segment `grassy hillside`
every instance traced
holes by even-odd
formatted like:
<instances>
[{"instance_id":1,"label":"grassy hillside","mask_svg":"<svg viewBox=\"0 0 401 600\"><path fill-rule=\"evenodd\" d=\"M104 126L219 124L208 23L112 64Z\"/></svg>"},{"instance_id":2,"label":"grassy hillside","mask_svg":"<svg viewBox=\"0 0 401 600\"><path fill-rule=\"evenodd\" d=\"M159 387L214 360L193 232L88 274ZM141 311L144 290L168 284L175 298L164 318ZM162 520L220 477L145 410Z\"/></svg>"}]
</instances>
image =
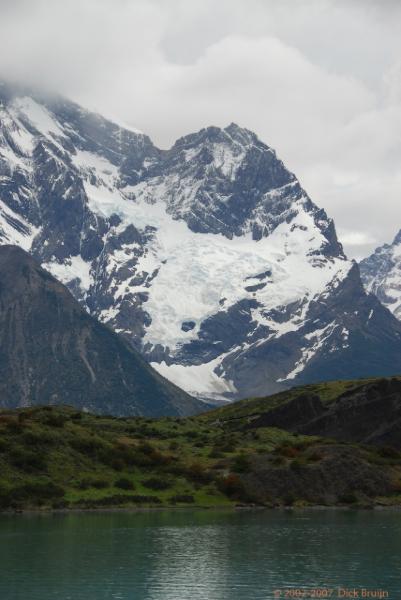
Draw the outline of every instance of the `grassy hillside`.
<instances>
[{"instance_id":1,"label":"grassy hillside","mask_svg":"<svg viewBox=\"0 0 401 600\"><path fill-rule=\"evenodd\" d=\"M269 506L322 504L341 505L401 504L401 453L395 449L364 446L311 436L292 434L282 430L264 427L250 429L243 426L250 415L288 401L298 391L293 390L269 398L245 401L190 418L118 418L86 414L67 407L42 407L0 412L0 506L2 510L68 508L201 506L219 507L246 504L260 504ZM349 389L356 382L335 382L307 387L329 402L345 389Z\"/></svg>"}]
</instances>

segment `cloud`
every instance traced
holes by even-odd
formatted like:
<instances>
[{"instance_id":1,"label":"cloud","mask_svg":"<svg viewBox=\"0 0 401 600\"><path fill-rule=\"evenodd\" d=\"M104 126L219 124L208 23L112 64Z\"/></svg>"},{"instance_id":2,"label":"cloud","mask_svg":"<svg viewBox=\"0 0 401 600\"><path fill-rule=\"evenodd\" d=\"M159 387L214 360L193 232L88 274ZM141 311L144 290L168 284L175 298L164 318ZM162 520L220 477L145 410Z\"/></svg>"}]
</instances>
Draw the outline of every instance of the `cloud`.
<instances>
[{"instance_id":1,"label":"cloud","mask_svg":"<svg viewBox=\"0 0 401 600\"><path fill-rule=\"evenodd\" d=\"M355 256L381 242L390 240L401 225L400 199L401 189L401 72L400 3L346 0L222 0L218 3L207 0L76 0L0 0L0 71L3 75L48 85L99 111L119 118L149 134L157 144L167 148L177 137L211 124L225 125L232 121L254 130L265 142L274 147L290 169L295 172L314 201L334 217L339 231L349 231L342 239L349 254Z\"/></svg>"}]
</instances>

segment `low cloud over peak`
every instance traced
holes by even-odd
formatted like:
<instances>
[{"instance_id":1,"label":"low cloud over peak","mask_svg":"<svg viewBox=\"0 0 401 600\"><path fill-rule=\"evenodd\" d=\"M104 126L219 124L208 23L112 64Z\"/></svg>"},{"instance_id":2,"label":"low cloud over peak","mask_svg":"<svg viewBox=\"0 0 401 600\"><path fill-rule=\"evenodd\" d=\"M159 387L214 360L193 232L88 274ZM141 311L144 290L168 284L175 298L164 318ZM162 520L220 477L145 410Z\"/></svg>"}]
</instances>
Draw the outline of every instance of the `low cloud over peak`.
<instances>
[{"instance_id":1,"label":"low cloud over peak","mask_svg":"<svg viewBox=\"0 0 401 600\"><path fill-rule=\"evenodd\" d=\"M138 128L148 134L162 147L170 146L177 137L211 124L224 126L233 121L255 131L261 139L276 149L278 154L297 175L315 202L324 207L335 220L347 252L354 257L391 238L401 225L399 206L401 193L401 46L401 7L398 2L323 0L280 1L266 0L222 0L217 5L209 0L172 0L167 3L160 0L72 0L67 3L60 0L2 0L0 4L0 76L48 85L76 100Z\"/></svg>"}]
</instances>

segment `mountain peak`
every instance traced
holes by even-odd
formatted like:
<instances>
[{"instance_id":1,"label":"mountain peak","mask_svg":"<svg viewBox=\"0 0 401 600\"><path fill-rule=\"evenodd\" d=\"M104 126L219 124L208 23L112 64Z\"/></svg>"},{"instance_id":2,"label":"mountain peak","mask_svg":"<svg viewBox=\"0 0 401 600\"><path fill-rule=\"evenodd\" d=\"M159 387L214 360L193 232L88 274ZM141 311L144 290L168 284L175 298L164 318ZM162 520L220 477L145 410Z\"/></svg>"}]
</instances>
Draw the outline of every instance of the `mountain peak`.
<instances>
[{"instance_id":1,"label":"mountain peak","mask_svg":"<svg viewBox=\"0 0 401 600\"><path fill-rule=\"evenodd\" d=\"M366 371L400 370L399 326L393 317L363 292L357 267L345 258L330 218L312 202L295 177L271 149L252 132L233 123L224 128L208 127L182 138L169 150L158 150L148 138L122 129L100 116L61 99L46 110L29 110L29 123L25 116L25 103L6 109L0 132L0 167L2 175L2 202L0 206L0 240L26 248L72 292L89 313L115 329L165 376L204 398L214 395L236 397L268 393L304 379L353 377L362 375L362 355ZM104 369L111 381L122 371L116 362ZM41 301L54 318L58 315L45 292ZM35 289L13 298L16 306ZM48 291L46 277L36 290ZM57 302L67 292L55 291ZM91 319L82 311L78 320Z\"/></svg>"},{"instance_id":2,"label":"mountain peak","mask_svg":"<svg viewBox=\"0 0 401 600\"><path fill-rule=\"evenodd\" d=\"M387 243L375 249L371 255L360 262L360 267L362 280L367 291L375 294L384 305L399 319L401 318L401 279L400 275L401 269L401 229L396 235L391 245Z\"/></svg>"},{"instance_id":3,"label":"mountain peak","mask_svg":"<svg viewBox=\"0 0 401 600\"><path fill-rule=\"evenodd\" d=\"M400 245L401 243L401 228L400 230L396 235L392 243L392 245Z\"/></svg>"},{"instance_id":4,"label":"mountain peak","mask_svg":"<svg viewBox=\"0 0 401 600\"><path fill-rule=\"evenodd\" d=\"M271 150L269 147L262 143L256 134L250 130L246 128L241 127L233 122L222 130L227 133L235 142L239 143L244 146L248 146L253 144L257 144L261 146L264 146L266 150Z\"/></svg>"}]
</instances>

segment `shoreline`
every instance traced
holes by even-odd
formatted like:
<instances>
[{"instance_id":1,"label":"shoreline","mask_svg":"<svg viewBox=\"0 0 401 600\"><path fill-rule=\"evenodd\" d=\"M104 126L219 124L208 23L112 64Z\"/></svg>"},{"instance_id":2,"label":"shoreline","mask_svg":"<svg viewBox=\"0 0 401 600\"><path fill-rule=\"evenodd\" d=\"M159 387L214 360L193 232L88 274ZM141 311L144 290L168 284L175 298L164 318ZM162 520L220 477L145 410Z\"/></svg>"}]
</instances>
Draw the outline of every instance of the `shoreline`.
<instances>
[{"instance_id":1,"label":"shoreline","mask_svg":"<svg viewBox=\"0 0 401 600\"><path fill-rule=\"evenodd\" d=\"M239 505L235 506L182 506L178 507L174 506L156 507L125 507L73 508L51 509L53 508L37 509L24 509L0 511L0 516L58 515L78 514L116 513L183 512L202 511L213 512L236 512L247 511L251 512L262 511L298 512L317 511L345 511L362 512L373 511L382 512L401 511L401 505L378 505L332 506L319 505L303 506L245 506Z\"/></svg>"}]
</instances>

